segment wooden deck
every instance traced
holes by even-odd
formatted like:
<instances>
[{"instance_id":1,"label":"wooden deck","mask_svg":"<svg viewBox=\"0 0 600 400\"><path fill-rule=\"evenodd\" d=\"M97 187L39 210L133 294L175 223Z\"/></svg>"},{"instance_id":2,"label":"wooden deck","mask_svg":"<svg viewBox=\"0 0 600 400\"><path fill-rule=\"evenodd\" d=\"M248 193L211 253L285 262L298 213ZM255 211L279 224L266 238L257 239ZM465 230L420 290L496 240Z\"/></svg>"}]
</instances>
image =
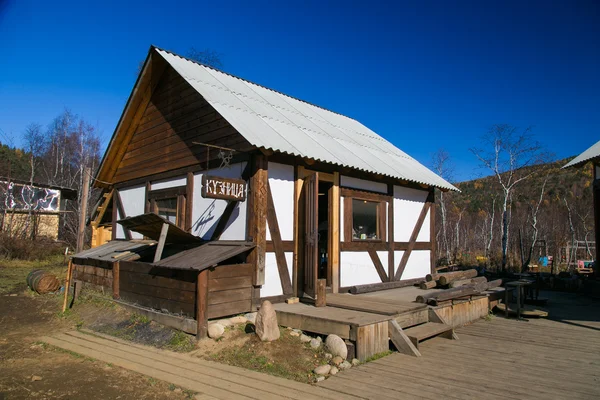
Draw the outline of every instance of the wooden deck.
<instances>
[{"instance_id":1,"label":"wooden deck","mask_svg":"<svg viewBox=\"0 0 600 400\"><path fill-rule=\"evenodd\" d=\"M519 321L498 316L489 321L481 321L457 330L460 340L456 341L435 338L421 344L422 357L417 358L399 354L395 354L341 373L322 382L319 386L347 394L373 399L392 399L413 398L436 399L442 398L465 399L524 399L600 399L600 302L570 294L558 293L544 293L544 297L551 297L549 305L550 319Z\"/></svg>"},{"instance_id":2,"label":"wooden deck","mask_svg":"<svg viewBox=\"0 0 600 400\"><path fill-rule=\"evenodd\" d=\"M44 337L40 340L52 345L164 381L198 392L197 399L239 399L276 400L280 399L319 400L358 399L355 395L342 394L326 389L257 372L204 360L184 354L171 352L137 344L97 333L89 334L73 331L49 337Z\"/></svg>"}]
</instances>

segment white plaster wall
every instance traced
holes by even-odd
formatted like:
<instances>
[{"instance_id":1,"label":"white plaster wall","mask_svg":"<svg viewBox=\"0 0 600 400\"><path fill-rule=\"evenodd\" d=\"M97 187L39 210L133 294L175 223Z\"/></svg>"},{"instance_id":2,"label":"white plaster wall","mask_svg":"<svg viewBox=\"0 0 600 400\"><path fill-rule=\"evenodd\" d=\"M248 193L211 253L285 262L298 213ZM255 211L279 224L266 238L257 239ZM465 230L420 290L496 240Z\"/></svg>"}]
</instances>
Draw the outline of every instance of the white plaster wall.
<instances>
[{"instance_id":1,"label":"white plaster wall","mask_svg":"<svg viewBox=\"0 0 600 400\"><path fill-rule=\"evenodd\" d=\"M202 175L205 174L229 178L240 178L246 163L245 162L232 165L226 168L214 169L207 171L203 171L194 175L194 187L192 217L192 233L205 239L209 240L227 204L227 200L205 198L201 196L202 180ZM228 225L221 236L222 240L246 240L246 215L247 199L246 201L237 203L229 220Z\"/></svg>"},{"instance_id":2,"label":"white plaster wall","mask_svg":"<svg viewBox=\"0 0 600 400\"><path fill-rule=\"evenodd\" d=\"M272 191L273 201L282 240L293 240L294 224L294 166L270 162L268 164L268 178L270 187ZM271 240L270 232L267 228L266 240Z\"/></svg>"},{"instance_id":3,"label":"white plaster wall","mask_svg":"<svg viewBox=\"0 0 600 400\"><path fill-rule=\"evenodd\" d=\"M352 177L344 176L340 176L340 185L343 187L353 188L355 189L371 191L382 193L387 193L387 184L379 182L372 181L360 179Z\"/></svg>"},{"instance_id":4,"label":"white plaster wall","mask_svg":"<svg viewBox=\"0 0 600 400\"><path fill-rule=\"evenodd\" d=\"M396 186L394 186L394 241L399 242L408 242L428 195L428 191ZM430 242L430 232L429 211L428 213L416 241L421 241Z\"/></svg>"},{"instance_id":5,"label":"white plaster wall","mask_svg":"<svg viewBox=\"0 0 600 400\"><path fill-rule=\"evenodd\" d=\"M424 277L431 272L430 263L430 250L413 250L408 260L405 270L400 278L401 280L419 278ZM395 261L398 262L395 264L396 270L404 252L405 251L395 251Z\"/></svg>"},{"instance_id":6,"label":"white plaster wall","mask_svg":"<svg viewBox=\"0 0 600 400\"><path fill-rule=\"evenodd\" d=\"M145 195L145 185L142 185L119 190L119 194L122 202L124 211L127 217L137 216L144 213ZM118 224L117 238L125 238L122 226ZM132 231L131 233L133 239L142 239L143 235ZM124 218L125 216L118 215L120 219Z\"/></svg>"},{"instance_id":7,"label":"white plaster wall","mask_svg":"<svg viewBox=\"0 0 600 400\"><path fill-rule=\"evenodd\" d=\"M283 291L281 281L279 275L275 254L274 252L267 252L265 260L265 283L261 288L260 297L266 297L282 295ZM291 279L293 275L292 271L293 267L293 252L284 252L288 269Z\"/></svg>"},{"instance_id":8,"label":"white plaster wall","mask_svg":"<svg viewBox=\"0 0 600 400\"><path fill-rule=\"evenodd\" d=\"M154 182L151 182L151 190L153 190L164 189L173 187L184 186L187 184L187 180L185 176L183 177L171 178Z\"/></svg>"},{"instance_id":9,"label":"white plaster wall","mask_svg":"<svg viewBox=\"0 0 600 400\"><path fill-rule=\"evenodd\" d=\"M344 287L374 283L380 283L381 280L377 272L368 252L341 252L340 257L340 283L341 287ZM381 254L380 256L384 268L388 265L387 260L387 251L384 258ZM385 252L377 252L381 253Z\"/></svg>"}]
</instances>

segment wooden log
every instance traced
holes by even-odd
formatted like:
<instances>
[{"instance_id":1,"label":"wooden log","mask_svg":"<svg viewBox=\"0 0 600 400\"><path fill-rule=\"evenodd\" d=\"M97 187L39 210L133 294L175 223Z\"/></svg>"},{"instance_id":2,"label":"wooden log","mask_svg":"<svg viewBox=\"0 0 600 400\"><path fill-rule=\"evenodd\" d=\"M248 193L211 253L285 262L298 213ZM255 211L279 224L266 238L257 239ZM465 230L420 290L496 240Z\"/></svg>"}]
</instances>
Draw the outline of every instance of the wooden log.
<instances>
[{"instance_id":1,"label":"wooden log","mask_svg":"<svg viewBox=\"0 0 600 400\"><path fill-rule=\"evenodd\" d=\"M68 294L70 286L72 275L73 268L73 264L72 260L69 260L66 279L64 287L64 295L62 311L64 313L66 310L68 299Z\"/></svg>"},{"instance_id":2,"label":"wooden log","mask_svg":"<svg viewBox=\"0 0 600 400\"><path fill-rule=\"evenodd\" d=\"M112 285L113 295L112 293L113 299L119 299L119 290L120 268L120 262L118 261L113 264L112 274L113 278Z\"/></svg>"},{"instance_id":3,"label":"wooden log","mask_svg":"<svg viewBox=\"0 0 600 400\"><path fill-rule=\"evenodd\" d=\"M425 279L426 279L427 282L436 281L439 279L440 273L436 273L432 274L427 274Z\"/></svg>"},{"instance_id":4,"label":"wooden log","mask_svg":"<svg viewBox=\"0 0 600 400\"><path fill-rule=\"evenodd\" d=\"M425 290L429 289L434 288L437 286L437 282L434 280L431 281L421 282L419 286L421 290L422 289Z\"/></svg>"},{"instance_id":5,"label":"wooden log","mask_svg":"<svg viewBox=\"0 0 600 400\"><path fill-rule=\"evenodd\" d=\"M468 270L451 272L441 274L438 281L440 285L447 285L451 282L461 280L473 278L477 276L477 270L473 269Z\"/></svg>"},{"instance_id":6,"label":"wooden log","mask_svg":"<svg viewBox=\"0 0 600 400\"><path fill-rule=\"evenodd\" d=\"M463 286L457 288L445 290L440 292L430 293L418 296L417 295L416 301L422 303L432 303L436 305L444 301L466 296L474 295L489 289L500 286L503 280L499 279L498 280Z\"/></svg>"},{"instance_id":7,"label":"wooden log","mask_svg":"<svg viewBox=\"0 0 600 400\"><path fill-rule=\"evenodd\" d=\"M386 290L404 287L418 285L422 282L425 282L425 278L415 278L406 280L398 281L385 282L373 284L369 284L352 286L349 291L353 294L357 294L366 293L383 290Z\"/></svg>"},{"instance_id":8,"label":"wooden log","mask_svg":"<svg viewBox=\"0 0 600 400\"><path fill-rule=\"evenodd\" d=\"M326 305L326 279L318 279L317 281L316 296L315 306L318 307L325 307Z\"/></svg>"},{"instance_id":9,"label":"wooden log","mask_svg":"<svg viewBox=\"0 0 600 400\"><path fill-rule=\"evenodd\" d=\"M482 276L483 277L478 277L471 279L458 280L456 281L450 282L449 286L450 288L454 288L467 285L487 282L487 278Z\"/></svg>"}]
</instances>

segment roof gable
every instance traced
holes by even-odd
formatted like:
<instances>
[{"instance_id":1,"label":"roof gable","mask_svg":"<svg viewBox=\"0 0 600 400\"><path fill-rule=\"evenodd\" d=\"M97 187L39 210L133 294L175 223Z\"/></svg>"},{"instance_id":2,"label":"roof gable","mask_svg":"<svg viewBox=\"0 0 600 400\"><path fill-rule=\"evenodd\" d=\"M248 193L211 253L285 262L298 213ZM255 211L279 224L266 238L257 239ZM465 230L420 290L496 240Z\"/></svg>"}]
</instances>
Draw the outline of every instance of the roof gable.
<instances>
[{"instance_id":1,"label":"roof gable","mask_svg":"<svg viewBox=\"0 0 600 400\"><path fill-rule=\"evenodd\" d=\"M563 168L584 164L589 161L596 158L600 158L600 141L599 141L593 145L578 156L565 165Z\"/></svg>"}]
</instances>

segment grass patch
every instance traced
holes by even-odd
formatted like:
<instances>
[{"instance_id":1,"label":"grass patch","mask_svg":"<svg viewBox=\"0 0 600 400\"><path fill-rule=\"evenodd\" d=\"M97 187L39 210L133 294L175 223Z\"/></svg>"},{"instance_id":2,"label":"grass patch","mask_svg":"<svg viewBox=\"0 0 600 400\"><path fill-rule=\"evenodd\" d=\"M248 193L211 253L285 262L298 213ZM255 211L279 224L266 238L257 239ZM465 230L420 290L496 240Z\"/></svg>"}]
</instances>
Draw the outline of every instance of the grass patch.
<instances>
[{"instance_id":1,"label":"grass patch","mask_svg":"<svg viewBox=\"0 0 600 400\"><path fill-rule=\"evenodd\" d=\"M366 363L380 359L394 353L390 350L387 351L375 354L369 357L365 360L365 364Z\"/></svg>"},{"instance_id":2,"label":"grass patch","mask_svg":"<svg viewBox=\"0 0 600 400\"><path fill-rule=\"evenodd\" d=\"M27 287L26 279L28 274L33 270L37 269L41 269L49 273L56 275L59 280L63 281L66 276L67 266L62 255L56 255L46 259L40 260L24 260L0 258L0 294L13 293L26 289L32 293Z\"/></svg>"}]
</instances>

